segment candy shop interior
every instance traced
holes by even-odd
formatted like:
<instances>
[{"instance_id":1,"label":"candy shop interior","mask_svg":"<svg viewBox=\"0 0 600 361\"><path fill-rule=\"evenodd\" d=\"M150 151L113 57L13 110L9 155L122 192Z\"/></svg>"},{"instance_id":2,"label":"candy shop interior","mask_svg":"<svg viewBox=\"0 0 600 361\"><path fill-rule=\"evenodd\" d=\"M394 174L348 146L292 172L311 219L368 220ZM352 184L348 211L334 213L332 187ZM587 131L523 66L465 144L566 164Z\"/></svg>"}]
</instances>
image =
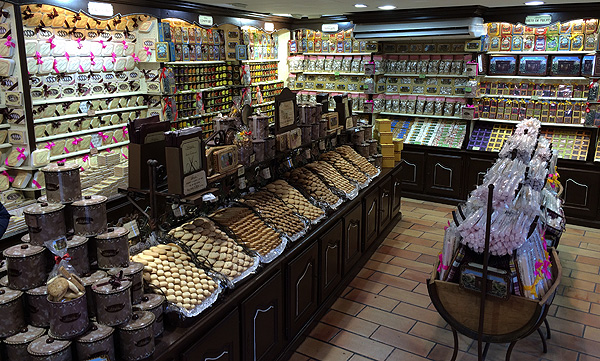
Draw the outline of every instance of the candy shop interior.
<instances>
[{"instance_id":1,"label":"candy shop interior","mask_svg":"<svg viewBox=\"0 0 600 361\"><path fill-rule=\"evenodd\" d=\"M600 11L599 3L524 6L517 2L449 7L439 0L423 8L390 9L370 3L345 5L341 15L316 15L329 6L312 0L299 4L285 3L293 14L276 14L283 4L243 3L205 5L196 2L148 1L143 6L125 1L15 1L1 3L0 37L0 201L11 217L0 244L0 360L236 360L389 359L484 359L488 351L509 359L517 341L533 334L538 359L557 359L549 330L570 333L559 307L585 307L594 314L594 279L600 272L593 241L575 244L567 223L583 235L600 227L600 136L600 69L598 20L588 15ZM431 327L448 333L419 332L425 311L434 315ZM600 341L597 330L586 323L575 337ZM600 354L596 352L575 353L574 361ZM531 355L517 347L513 359ZM580 256L588 259L583 269L576 268Z\"/></svg>"}]
</instances>

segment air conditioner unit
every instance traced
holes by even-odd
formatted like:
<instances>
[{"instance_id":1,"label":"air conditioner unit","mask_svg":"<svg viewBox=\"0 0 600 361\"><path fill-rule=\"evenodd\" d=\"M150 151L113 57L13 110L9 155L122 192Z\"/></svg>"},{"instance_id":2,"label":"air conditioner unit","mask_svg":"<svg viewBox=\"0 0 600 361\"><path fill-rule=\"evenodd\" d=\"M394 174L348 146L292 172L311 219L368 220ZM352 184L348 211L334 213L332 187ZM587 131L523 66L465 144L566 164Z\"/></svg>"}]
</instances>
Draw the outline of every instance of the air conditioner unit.
<instances>
[{"instance_id":1,"label":"air conditioner unit","mask_svg":"<svg viewBox=\"0 0 600 361\"><path fill-rule=\"evenodd\" d=\"M487 33L484 24L483 19L479 17L468 18L449 20L397 23L375 24L356 24L354 30L354 35L356 39L376 40L400 40L423 39L466 38L464 39L477 38Z\"/></svg>"}]
</instances>

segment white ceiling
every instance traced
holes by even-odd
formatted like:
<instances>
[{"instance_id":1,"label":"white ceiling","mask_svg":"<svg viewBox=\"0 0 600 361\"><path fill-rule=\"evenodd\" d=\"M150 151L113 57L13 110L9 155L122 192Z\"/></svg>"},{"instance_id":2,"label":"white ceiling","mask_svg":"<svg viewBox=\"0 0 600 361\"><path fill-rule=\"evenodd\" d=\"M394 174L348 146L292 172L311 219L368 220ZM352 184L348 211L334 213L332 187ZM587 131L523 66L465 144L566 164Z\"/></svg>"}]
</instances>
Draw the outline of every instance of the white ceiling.
<instances>
[{"instance_id":1,"label":"white ceiling","mask_svg":"<svg viewBox=\"0 0 600 361\"><path fill-rule=\"evenodd\" d=\"M276 1L272 0L191 0L198 3L226 7L232 7L243 10L256 12L276 14L291 14L299 18L303 16L307 16L311 18L318 17L322 15L336 15L361 11L369 11L380 10L376 7L383 5L394 5L399 9L405 9L439 7L461 6L470 5L480 5L489 7L504 6L519 6L524 5L524 0L505 0L501 1L495 0L280 0ZM546 4L565 4L567 1L555 0L546 0ZM354 3L362 3L369 6L366 8L355 8ZM597 0L577 0L572 3L597 2Z\"/></svg>"}]
</instances>

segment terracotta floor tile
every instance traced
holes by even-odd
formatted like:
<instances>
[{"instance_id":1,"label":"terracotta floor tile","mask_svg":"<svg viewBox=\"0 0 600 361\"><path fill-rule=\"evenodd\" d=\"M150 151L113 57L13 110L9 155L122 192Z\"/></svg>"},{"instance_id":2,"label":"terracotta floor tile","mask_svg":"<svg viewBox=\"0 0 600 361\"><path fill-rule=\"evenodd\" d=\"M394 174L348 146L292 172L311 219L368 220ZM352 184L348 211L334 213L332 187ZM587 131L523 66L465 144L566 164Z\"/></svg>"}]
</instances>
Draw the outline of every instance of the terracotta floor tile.
<instances>
[{"instance_id":1,"label":"terracotta floor tile","mask_svg":"<svg viewBox=\"0 0 600 361\"><path fill-rule=\"evenodd\" d=\"M398 277L379 272L374 272L368 279L372 281L378 282L384 285L390 285L399 288L408 290L412 290L419 284L417 282L400 277Z\"/></svg>"},{"instance_id":2,"label":"terracotta floor tile","mask_svg":"<svg viewBox=\"0 0 600 361\"><path fill-rule=\"evenodd\" d=\"M367 358L363 356L356 354L354 354L350 359L349 361L371 361L374 359L368 358Z\"/></svg>"},{"instance_id":3,"label":"terracotta floor tile","mask_svg":"<svg viewBox=\"0 0 600 361\"><path fill-rule=\"evenodd\" d=\"M594 341L600 341L600 328L596 328L591 326L586 326L585 329L583 337Z\"/></svg>"},{"instance_id":4,"label":"terracotta floor tile","mask_svg":"<svg viewBox=\"0 0 600 361\"><path fill-rule=\"evenodd\" d=\"M405 223L418 224L425 226L432 226L437 222L429 220L424 220L417 217L413 217L403 214L403 222Z\"/></svg>"},{"instance_id":5,"label":"terracotta floor tile","mask_svg":"<svg viewBox=\"0 0 600 361\"><path fill-rule=\"evenodd\" d=\"M355 315L359 313L363 309L366 307L364 304L359 303L348 300L344 298L338 298L331 308L338 311L351 315Z\"/></svg>"},{"instance_id":6,"label":"terracotta floor tile","mask_svg":"<svg viewBox=\"0 0 600 361\"><path fill-rule=\"evenodd\" d=\"M410 229L401 229L403 230L397 233L401 234L406 235L408 236L419 237L424 233L422 231L418 231L413 229L408 228Z\"/></svg>"},{"instance_id":7,"label":"terracotta floor tile","mask_svg":"<svg viewBox=\"0 0 600 361\"><path fill-rule=\"evenodd\" d=\"M560 347L566 348L574 351L581 352L591 355L597 355L600 349L600 343L595 341L584 338L577 337L563 333L559 331L552 331L552 338L548 340L549 346L556 345Z\"/></svg>"},{"instance_id":8,"label":"terracotta floor tile","mask_svg":"<svg viewBox=\"0 0 600 361\"><path fill-rule=\"evenodd\" d=\"M556 317L583 324L600 328L600 316L597 316L579 311L567 308L560 306L557 310Z\"/></svg>"},{"instance_id":9,"label":"terracotta floor tile","mask_svg":"<svg viewBox=\"0 0 600 361\"><path fill-rule=\"evenodd\" d=\"M430 274L416 271L409 269L407 269L400 275L404 278L418 282L426 282L426 281L430 276Z\"/></svg>"},{"instance_id":10,"label":"terracotta floor tile","mask_svg":"<svg viewBox=\"0 0 600 361\"><path fill-rule=\"evenodd\" d=\"M570 275L570 277L579 280L584 280L589 282L600 283L600 275L584 272L573 270Z\"/></svg>"},{"instance_id":11,"label":"terracotta floor tile","mask_svg":"<svg viewBox=\"0 0 600 361\"><path fill-rule=\"evenodd\" d=\"M323 342L310 337L307 337L305 341L301 344L297 351L303 354L319 360L343 361L347 361L352 355L352 353L348 351L332 345Z\"/></svg>"},{"instance_id":12,"label":"terracotta floor tile","mask_svg":"<svg viewBox=\"0 0 600 361\"><path fill-rule=\"evenodd\" d=\"M430 304L430 300L429 296L422 295L414 293L410 291L399 289L391 286L387 286L384 290L382 290L379 294L396 300L412 304L417 306L426 307Z\"/></svg>"},{"instance_id":13,"label":"terracotta floor tile","mask_svg":"<svg viewBox=\"0 0 600 361\"><path fill-rule=\"evenodd\" d=\"M421 253L426 254L433 256L438 256L438 255L441 250L441 248L437 248L427 247L421 245L415 244L411 244L413 245L410 245L406 248L407 250Z\"/></svg>"},{"instance_id":14,"label":"terracotta floor tile","mask_svg":"<svg viewBox=\"0 0 600 361\"><path fill-rule=\"evenodd\" d=\"M350 286L354 288L359 289L373 293L378 293L383 290L386 286L386 285L379 283L360 278L355 278L350 282Z\"/></svg>"},{"instance_id":15,"label":"terracotta floor tile","mask_svg":"<svg viewBox=\"0 0 600 361\"><path fill-rule=\"evenodd\" d=\"M330 325L321 322L320 321L310 333L310 336L316 339L326 342L330 341L339 331L339 329Z\"/></svg>"},{"instance_id":16,"label":"terracotta floor tile","mask_svg":"<svg viewBox=\"0 0 600 361\"><path fill-rule=\"evenodd\" d=\"M563 332L574 335L580 337L583 335L584 325L564 319L551 316L548 316L547 319L550 326L551 331L554 330L560 330ZM546 332L544 326L542 331Z\"/></svg>"},{"instance_id":17,"label":"terracotta floor tile","mask_svg":"<svg viewBox=\"0 0 600 361\"><path fill-rule=\"evenodd\" d=\"M416 261L433 266L438 259L438 257L424 254L423 254L417 258Z\"/></svg>"},{"instance_id":18,"label":"terracotta floor tile","mask_svg":"<svg viewBox=\"0 0 600 361\"><path fill-rule=\"evenodd\" d=\"M394 256L382 253L378 251L377 251L372 255L371 259L382 263L386 263L390 261Z\"/></svg>"},{"instance_id":19,"label":"terracotta floor tile","mask_svg":"<svg viewBox=\"0 0 600 361\"><path fill-rule=\"evenodd\" d=\"M393 239L400 241L408 242L412 245L417 245L425 247L431 247L437 242L435 241L429 240L422 238L414 237L406 235L401 234L396 237ZM418 253L422 253L424 252L420 252Z\"/></svg>"},{"instance_id":20,"label":"terracotta floor tile","mask_svg":"<svg viewBox=\"0 0 600 361\"><path fill-rule=\"evenodd\" d=\"M425 295L429 295L426 284L420 283L413 291L413 292Z\"/></svg>"},{"instance_id":21,"label":"terracotta floor tile","mask_svg":"<svg viewBox=\"0 0 600 361\"><path fill-rule=\"evenodd\" d=\"M358 272L357 277L367 279L372 276L375 272L375 271L365 268L363 268Z\"/></svg>"},{"instance_id":22,"label":"terracotta floor tile","mask_svg":"<svg viewBox=\"0 0 600 361\"><path fill-rule=\"evenodd\" d=\"M382 326L371 336L371 338L415 354L425 357L431 350L434 347L435 343L406 333L401 332Z\"/></svg>"},{"instance_id":23,"label":"terracotta floor tile","mask_svg":"<svg viewBox=\"0 0 600 361\"><path fill-rule=\"evenodd\" d=\"M391 275L398 276L406 269L392 264L377 262L379 261L370 260L366 263L365 267L375 271L386 273Z\"/></svg>"},{"instance_id":24,"label":"terracotta floor tile","mask_svg":"<svg viewBox=\"0 0 600 361\"><path fill-rule=\"evenodd\" d=\"M376 251L391 256L390 260L395 256L404 258L406 259L415 260L421 256L421 253L420 253L409 251L399 248L394 247L392 243L391 247L390 245L383 245ZM385 262L389 262L389 259L388 261Z\"/></svg>"},{"instance_id":25,"label":"terracotta floor tile","mask_svg":"<svg viewBox=\"0 0 600 361\"><path fill-rule=\"evenodd\" d=\"M592 303L591 306L590 313L598 315L600 315L600 305L595 303Z\"/></svg>"},{"instance_id":26,"label":"terracotta floor tile","mask_svg":"<svg viewBox=\"0 0 600 361\"><path fill-rule=\"evenodd\" d=\"M442 235L445 233L443 227L427 226L422 225L418 224L413 224L410 229L413 229L419 231L437 234Z\"/></svg>"},{"instance_id":27,"label":"terracotta floor tile","mask_svg":"<svg viewBox=\"0 0 600 361\"><path fill-rule=\"evenodd\" d=\"M590 292L575 288L562 286L564 290L562 293L563 296L573 298L579 300L592 302L596 303L600 303L600 294L594 292Z\"/></svg>"},{"instance_id":28,"label":"terracotta floor tile","mask_svg":"<svg viewBox=\"0 0 600 361\"><path fill-rule=\"evenodd\" d=\"M599 266L587 264L579 261L574 261L562 260L561 263L563 267L563 274L565 271L565 269L573 270L594 274L598 274L600 270Z\"/></svg>"},{"instance_id":29,"label":"terracotta floor tile","mask_svg":"<svg viewBox=\"0 0 600 361\"><path fill-rule=\"evenodd\" d=\"M374 294L364 291L358 290L354 290L344 298L383 310L390 311L399 303L397 300Z\"/></svg>"},{"instance_id":30,"label":"terracotta floor tile","mask_svg":"<svg viewBox=\"0 0 600 361\"><path fill-rule=\"evenodd\" d=\"M405 351L401 349L397 348L392 352L392 354L385 360L388 361L427 361L428 359L422 357Z\"/></svg>"},{"instance_id":31,"label":"terracotta floor tile","mask_svg":"<svg viewBox=\"0 0 600 361\"><path fill-rule=\"evenodd\" d=\"M557 305L566 307L574 309L585 312L589 312L590 308L590 303L586 301L582 301L574 298L566 297L560 295L556 295L553 303Z\"/></svg>"},{"instance_id":32,"label":"terracotta floor tile","mask_svg":"<svg viewBox=\"0 0 600 361\"><path fill-rule=\"evenodd\" d=\"M596 284L592 282L576 279L563 275L563 276L561 280L561 285L568 287L571 287L584 290L587 291L594 292ZM398 265L394 258L389 263Z\"/></svg>"},{"instance_id":33,"label":"terracotta floor tile","mask_svg":"<svg viewBox=\"0 0 600 361\"><path fill-rule=\"evenodd\" d=\"M370 307L365 307L357 316L358 317L370 321L379 325L383 325L396 330L404 332L408 332L415 323L415 321L399 315L394 314Z\"/></svg>"},{"instance_id":34,"label":"terracotta floor tile","mask_svg":"<svg viewBox=\"0 0 600 361\"><path fill-rule=\"evenodd\" d=\"M393 352L393 347L391 347L375 340L363 337L349 332L342 331L330 342L340 347L351 351L357 354L373 358L377 360L384 360Z\"/></svg>"},{"instance_id":35,"label":"terracotta floor tile","mask_svg":"<svg viewBox=\"0 0 600 361\"><path fill-rule=\"evenodd\" d=\"M434 340L439 343L443 344L452 348L454 344L454 338L451 330L446 329L430 325L422 322L418 322L410 331L409 334L420 337L426 339ZM459 334L459 350L463 351L467 351L473 342L473 340L463 335Z\"/></svg>"},{"instance_id":36,"label":"terracotta floor tile","mask_svg":"<svg viewBox=\"0 0 600 361\"><path fill-rule=\"evenodd\" d=\"M600 361L600 358L599 358L592 356L584 354L581 354L578 361Z\"/></svg>"},{"instance_id":37,"label":"terracotta floor tile","mask_svg":"<svg viewBox=\"0 0 600 361\"><path fill-rule=\"evenodd\" d=\"M408 260L400 257L396 257L388 262L390 264L410 269L426 273L431 272L432 268L432 265L416 261Z\"/></svg>"},{"instance_id":38,"label":"terracotta floor tile","mask_svg":"<svg viewBox=\"0 0 600 361\"><path fill-rule=\"evenodd\" d=\"M334 310L330 310L320 321L344 330L349 331L367 337L371 335L379 326L379 325L361 318L349 315Z\"/></svg>"},{"instance_id":39,"label":"terracotta floor tile","mask_svg":"<svg viewBox=\"0 0 600 361\"><path fill-rule=\"evenodd\" d=\"M442 361L446 361L450 360L453 354L453 348L448 347L440 344L437 344L428 355L428 360ZM463 352L459 352L456 361L477 361L477 356L473 355Z\"/></svg>"},{"instance_id":40,"label":"terracotta floor tile","mask_svg":"<svg viewBox=\"0 0 600 361\"><path fill-rule=\"evenodd\" d=\"M583 263L592 265L596 266L600 266L600 259L592 257L588 257L583 255L578 255L576 259L577 262L579 263Z\"/></svg>"},{"instance_id":41,"label":"terracotta floor tile","mask_svg":"<svg viewBox=\"0 0 600 361\"><path fill-rule=\"evenodd\" d=\"M436 310L434 311L407 303L401 302L392 312L415 320L425 322L437 326L441 327L445 327L446 323Z\"/></svg>"},{"instance_id":42,"label":"terracotta floor tile","mask_svg":"<svg viewBox=\"0 0 600 361\"><path fill-rule=\"evenodd\" d=\"M289 360L290 361L308 361L312 359L309 357L296 352L292 356Z\"/></svg>"}]
</instances>

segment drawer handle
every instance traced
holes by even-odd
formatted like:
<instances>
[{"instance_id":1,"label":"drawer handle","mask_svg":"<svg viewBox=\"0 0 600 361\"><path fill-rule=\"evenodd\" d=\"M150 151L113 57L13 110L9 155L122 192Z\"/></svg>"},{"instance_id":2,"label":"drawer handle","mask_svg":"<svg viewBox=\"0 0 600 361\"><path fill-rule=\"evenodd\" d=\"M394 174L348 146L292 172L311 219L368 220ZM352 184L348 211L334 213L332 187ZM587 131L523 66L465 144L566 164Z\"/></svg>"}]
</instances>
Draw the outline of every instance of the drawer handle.
<instances>
[{"instance_id":1,"label":"drawer handle","mask_svg":"<svg viewBox=\"0 0 600 361\"><path fill-rule=\"evenodd\" d=\"M394 183L394 188L395 188L400 185L401 185L401 183L396 181Z\"/></svg>"},{"instance_id":2,"label":"drawer handle","mask_svg":"<svg viewBox=\"0 0 600 361\"><path fill-rule=\"evenodd\" d=\"M326 283L328 279L328 254L329 250L332 250L337 248L338 246L338 244L333 244L335 245L328 244L327 247L325 254L325 276L324 278Z\"/></svg>"},{"instance_id":3,"label":"drawer handle","mask_svg":"<svg viewBox=\"0 0 600 361\"><path fill-rule=\"evenodd\" d=\"M368 214L369 216L372 212L376 204L376 203L375 199L372 203L372 204L369 211L368 210Z\"/></svg>"},{"instance_id":4,"label":"drawer handle","mask_svg":"<svg viewBox=\"0 0 600 361\"><path fill-rule=\"evenodd\" d=\"M296 300L295 305L296 303L296 311L295 315L298 316L299 310L299 287L300 283L304 278L307 274L308 272L313 266L312 262L309 262L306 267L303 273L300 277L296 283Z\"/></svg>"},{"instance_id":5,"label":"drawer handle","mask_svg":"<svg viewBox=\"0 0 600 361\"><path fill-rule=\"evenodd\" d=\"M389 192L385 191L383 191L382 194L382 198L387 197L389 197Z\"/></svg>"},{"instance_id":6,"label":"drawer handle","mask_svg":"<svg viewBox=\"0 0 600 361\"><path fill-rule=\"evenodd\" d=\"M328 244L327 247L328 251L330 249L336 249L338 246L338 244L335 244L331 245L333 244Z\"/></svg>"},{"instance_id":7,"label":"drawer handle","mask_svg":"<svg viewBox=\"0 0 600 361\"><path fill-rule=\"evenodd\" d=\"M205 358L204 361L214 361L218 360L222 357L228 354L228 351L223 351L220 355L215 358Z\"/></svg>"},{"instance_id":8,"label":"drawer handle","mask_svg":"<svg viewBox=\"0 0 600 361\"><path fill-rule=\"evenodd\" d=\"M253 352L253 359L256 361L257 359L257 355L256 334L256 317L257 319L259 313L265 313L269 311L275 307L272 305L266 309L257 309L254 316L253 321L253 347L254 345Z\"/></svg>"}]
</instances>

